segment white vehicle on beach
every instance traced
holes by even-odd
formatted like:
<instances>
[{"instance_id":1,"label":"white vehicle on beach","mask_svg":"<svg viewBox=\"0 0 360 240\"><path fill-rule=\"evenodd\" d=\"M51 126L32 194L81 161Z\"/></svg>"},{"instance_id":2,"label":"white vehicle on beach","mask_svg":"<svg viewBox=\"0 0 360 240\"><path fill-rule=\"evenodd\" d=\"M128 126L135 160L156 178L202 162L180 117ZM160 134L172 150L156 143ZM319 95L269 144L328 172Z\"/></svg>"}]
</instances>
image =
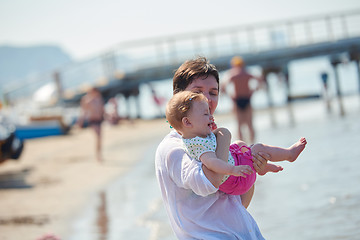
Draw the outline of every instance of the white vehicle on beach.
<instances>
[{"instance_id":1,"label":"white vehicle on beach","mask_svg":"<svg viewBox=\"0 0 360 240\"><path fill-rule=\"evenodd\" d=\"M20 156L22 152L24 144L23 141L16 137L15 132L15 126L9 122L8 122L4 116L0 115L0 164L9 159L15 160L19 159Z\"/></svg>"}]
</instances>

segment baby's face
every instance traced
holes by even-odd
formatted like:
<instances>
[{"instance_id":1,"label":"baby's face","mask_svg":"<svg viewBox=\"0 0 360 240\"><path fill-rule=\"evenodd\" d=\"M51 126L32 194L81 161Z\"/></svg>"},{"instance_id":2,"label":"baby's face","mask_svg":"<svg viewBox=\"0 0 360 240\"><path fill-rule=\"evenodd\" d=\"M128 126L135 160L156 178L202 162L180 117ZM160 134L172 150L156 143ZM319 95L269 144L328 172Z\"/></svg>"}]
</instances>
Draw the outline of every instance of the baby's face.
<instances>
[{"instance_id":1,"label":"baby's face","mask_svg":"<svg viewBox=\"0 0 360 240\"><path fill-rule=\"evenodd\" d=\"M211 133L211 116L208 103L205 101L194 101L188 117L190 121L193 126L191 130L196 136L205 137L209 134Z\"/></svg>"}]
</instances>

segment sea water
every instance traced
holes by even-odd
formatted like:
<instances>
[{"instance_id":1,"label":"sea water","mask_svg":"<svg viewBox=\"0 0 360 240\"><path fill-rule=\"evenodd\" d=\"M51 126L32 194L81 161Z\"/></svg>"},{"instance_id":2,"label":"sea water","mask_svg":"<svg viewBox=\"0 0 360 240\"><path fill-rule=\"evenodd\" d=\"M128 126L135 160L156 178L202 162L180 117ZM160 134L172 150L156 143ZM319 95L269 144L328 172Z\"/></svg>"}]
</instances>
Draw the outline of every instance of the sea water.
<instances>
[{"instance_id":1,"label":"sea water","mask_svg":"<svg viewBox=\"0 0 360 240\"><path fill-rule=\"evenodd\" d=\"M281 173L266 175L257 179L254 197L248 210L257 222L266 239L349 239L357 239L360 235L360 204L359 172L360 162L360 151L358 147L360 140L360 97L356 93L358 86L355 67L346 64L340 68L341 88L348 96L343 99L345 116L341 116L337 99L331 100L332 112L327 112L324 102L320 99L297 102L293 103L293 112L295 123L291 124L287 108L279 107L274 110L275 126L271 123L269 111L256 111L254 122L257 133L257 141L286 148L302 137L307 137L308 145L295 163L278 163L285 168ZM148 147L140 163L133 169L90 199L82 214L75 219L72 225L73 230L70 239L83 240L99 239L108 240L130 239L175 240L164 209L154 170L154 157L157 145L162 139L155 139ZM290 66L295 94L321 92L320 71L329 70L331 93L335 95L333 76L325 62L319 63L318 67L323 64L324 69L314 68L314 63L303 62L299 65ZM156 86L159 93L171 97L171 83L159 82ZM230 117L217 123L229 128L232 133L237 131L235 119ZM219 101L219 112L231 110L231 101L227 99ZM261 104L266 105L261 96L254 95L254 108L261 108ZM278 106L283 105L284 99L278 93L275 101ZM278 84L278 92L284 90L280 81L273 77L274 84Z\"/></svg>"},{"instance_id":2,"label":"sea water","mask_svg":"<svg viewBox=\"0 0 360 240\"><path fill-rule=\"evenodd\" d=\"M360 233L360 218L358 214L360 210L360 189L358 185L360 179L359 168L360 151L358 147L360 140L360 96L345 99L346 116L341 117L338 110L331 114L326 114L325 107L321 102L309 102L297 107L295 113L297 121L295 127L289 127L286 123L277 128L264 129L258 132L258 138L265 143L281 146L289 146L298 138L302 136L307 138L308 144L298 160L293 163L281 163L285 170L279 174L269 174L264 177L259 177L256 186L256 192L250 207L249 211L257 221L266 239L350 239L359 239Z\"/></svg>"},{"instance_id":3,"label":"sea water","mask_svg":"<svg viewBox=\"0 0 360 240\"><path fill-rule=\"evenodd\" d=\"M327 57L318 57L314 58L294 61L289 64L290 95L294 96L309 95L322 95L324 90L320 74L324 72L328 73L328 93L331 98L336 97L336 86L334 70ZM338 65L338 73L340 81L340 88L342 93L346 95L351 94L355 94L359 92L359 84L358 75L355 62L347 62ZM157 106L153 100L151 90L148 84L144 84L140 86L140 94L139 98L140 106L140 117L147 119L159 116L159 112L164 112L166 101L161 106ZM286 104L287 97L286 92L285 82L282 77L275 74L270 74L268 78L270 93L271 98L275 106L281 106ZM157 96L164 98L166 100L170 99L172 95L172 78L166 80L151 82L152 87L155 89ZM137 110L134 97L129 99L129 110L124 98L119 96L119 111L120 115L125 116L129 113L132 118L137 117ZM252 101L252 106L256 109L263 109L269 106L266 90L263 88L253 94ZM232 108L232 101L227 95L221 94L217 111L217 113L224 113L229 112ZM260 76L261 72L261 68L251 65L248 69L250 73L256 76ZM227 75L227 71L220 72L220 82L224 81Z\"/></svg>"}]
</instances>

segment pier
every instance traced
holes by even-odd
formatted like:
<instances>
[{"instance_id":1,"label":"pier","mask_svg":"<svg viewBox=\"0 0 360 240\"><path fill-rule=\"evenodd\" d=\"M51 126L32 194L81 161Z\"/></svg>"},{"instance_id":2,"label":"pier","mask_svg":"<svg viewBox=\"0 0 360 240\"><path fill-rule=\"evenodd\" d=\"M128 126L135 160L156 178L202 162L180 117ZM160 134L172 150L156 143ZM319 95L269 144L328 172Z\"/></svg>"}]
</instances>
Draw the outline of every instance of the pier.
<instances>
[{"instance_id":1,"label":"pier","mask_svg":"<svg viewBox=\"0 0 360 240\"><path fill-rule=\"evenodd\" d=\"M342 93L340 87L337 66L344 61L356 63L360 89L360 71L359 67L360 51L360 9L347 12L333 13L317 16L305 16L301 18L234 26L160 37L123 42L100 55L85 61L72 64L56 70L56 73L46 73L26 85L18 86L11 89L5 89L4 96L11 101L15 99L17 95L24 96L21 92L25 90L34 89L50 81L55 81L58 88L59 101L65 104L78 104L80 99L90 86L96 86L107 100L121 93L127 99L131 96L139 96L139 86L148 82L166 80L172 78L173 73L184 60L200 55L205 56L221 71L228 70L230 59L237 54L242 57L248 66L260 66L265 80L270 73L279 73L285 77L288 89L287 95L289 105L295 97L290 95L290 90L288 66L291 61L322 56L327 56L333 67L336 80L337 94L341 115L345 115L341 99ZM269 96L269 107L273 106Z\"/></svg>"}]
</instances>

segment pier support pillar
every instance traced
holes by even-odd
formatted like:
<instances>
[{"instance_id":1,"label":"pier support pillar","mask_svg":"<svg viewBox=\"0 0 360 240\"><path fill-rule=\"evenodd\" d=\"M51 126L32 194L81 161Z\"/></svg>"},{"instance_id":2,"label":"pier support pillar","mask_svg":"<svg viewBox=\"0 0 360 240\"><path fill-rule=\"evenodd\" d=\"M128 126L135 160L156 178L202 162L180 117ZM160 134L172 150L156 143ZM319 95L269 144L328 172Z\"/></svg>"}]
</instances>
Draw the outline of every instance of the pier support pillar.
<instances>
[{"instance_id":1,"label":"pier support pillar","mask_svg":"<svg viewBox=\"0 0 360 240\"><path fill-rule=\"evenodd\" d=\"M127 113L127 118L130 119L130 97L134 97L135 101L136 109L136 117L137 119L141 118L140 113L141 112L139 100L139 94L140 92L138 84L137 86L135 86L130 89L123 91L122 94L124 95L126 103Z\"/></svg>"},{"instance_id":2,"label":"pier support pillar","mask_svg":"<svg viewBox=\"0 0 360 240\"><path fill-rule=\"evenodd\" d=\"M354 61L355 62L356 70L357 68L358 84L358 90L360 95L360 53L357 49L353 49L349 54L350 56L350 60Z\"/></svg>"},{"instance_id":3,"label":"pier support pillar","mask_svg":"<svg viewBox=\"0 0 360 240\"><path fill-rule=\"evenodd\" d=\"M358 59L356 60L355 61L356 66L358 77L358 89L360 95L360 60Z\"/></svg>"},{"instance_id":4,"label":"pier support pillar","mask_svg":"<svg viewBox=\"0 0 360 240\"><path fill-rule=\"evenodd\" d=\"M359 98L360 96L360 50L359 50L356 48L352 49L349 53L350 59L352 61L354 61L357 72L358 82L358 88Z\"/></svg>"},{"instance_id":5,"label":"pier support pillar","mask_svg":"<svg viewBox=\"0 0 360 240\"><path fill-rule=\"evenodd\" d=\"M266 85L266 89L268 102L268 107L270 116L271 126L274 128L278 127L277 126L275 119L273 105L272 97L271 96L270 87L268 81L268 76L272 71L268 68L263 68L262 73L262 75L264 79Z\"/></svg>"},{"instance_id":6,"label":"pier support pillar","mask_svg":"<svg viewBox=\"0 0 360 240\"><path fill-rule=\"evenodd\" d=\"M291 91L289 79L289 75L288 64L285 65L283 65L282 70L282 74L283 74L286 86L286 87L287 105L289 117L290 126L295 126L295 120L293 108L292 104Z\"/></svg>"},{"instance_id":7,"label":"pier support pillar","mask_svg":"<svg viewBox=\"0 0 360 240\"><path fill-rule=\"evenodd\" d=\"M344 106L343 105L342 94L341 90L339 77L338 72L337 66L338 68L338 66L341 62L339 58L340 57L332 57L331 60L331 64L333 68L334 72L335 80L336 91L338 100L340 115L341 117L345 116Z\"/></svg>"},{"instance_id":8,"label":"pier support pillar","mask_svg":"<svg viewBox=\"0 0 360 240\"><path fill-rule=\"evenodd\" d=\"M268 82L268 76L270 73L281 74L284 78L285 83L286 87L287 107L289 116L289 121L291 126L295 126L295 120L293 111L291 98L290 93L290 88L289 75L288 66L287 62L277 66L268 67L270 66L263 66L262 74L266 84L267 88L266 87L268 102L268 106L270 114L270 118L272 126L275 127L277 126L275 119L274 111L273 107L273 103L271 95L270 86Z\"/></svg>"}]
</instances>

